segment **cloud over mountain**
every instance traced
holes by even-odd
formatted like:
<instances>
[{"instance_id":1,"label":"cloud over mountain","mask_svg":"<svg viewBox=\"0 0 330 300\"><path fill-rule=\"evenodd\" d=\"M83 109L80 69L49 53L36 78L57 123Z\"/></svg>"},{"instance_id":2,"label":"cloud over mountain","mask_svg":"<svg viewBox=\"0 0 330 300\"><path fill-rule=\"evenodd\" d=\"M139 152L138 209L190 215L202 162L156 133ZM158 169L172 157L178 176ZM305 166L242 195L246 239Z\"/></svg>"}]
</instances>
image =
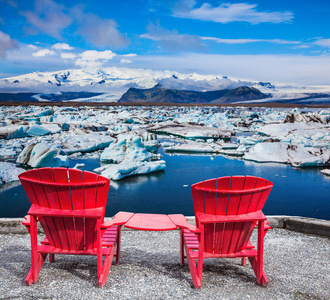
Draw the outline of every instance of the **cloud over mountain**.
<instances>
[{"instance_id":1,"label":"cloud over mountain","mask_svg":"<svg viewBox=\"0 0 330 300\"><path fill-rule=\"evenodd\" d=\"M18 48L17 42L15 40L11 39L9 35L1 31L0 32L0 58L4 58L6 53L6 51L11 50L13 49Z\"/></svg>"}]
</instances>

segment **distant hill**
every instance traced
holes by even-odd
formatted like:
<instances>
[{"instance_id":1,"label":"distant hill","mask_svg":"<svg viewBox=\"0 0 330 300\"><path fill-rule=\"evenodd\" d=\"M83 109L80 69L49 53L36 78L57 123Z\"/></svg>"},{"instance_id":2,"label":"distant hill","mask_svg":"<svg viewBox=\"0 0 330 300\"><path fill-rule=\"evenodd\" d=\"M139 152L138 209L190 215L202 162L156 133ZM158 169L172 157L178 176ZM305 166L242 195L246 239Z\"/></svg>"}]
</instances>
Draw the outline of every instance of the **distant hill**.
<instances>
[{"instance_id":1,"label":"distant hill","mask_svg":"<svg viewBox=\"0 0 330 300\"><path fill-rule=\"evenodd\" d=\"M227 89L203 92L179 90L163 88L157 84L154 88L147 89L129 88L127 92L119 99L119 102L147 102L170 103L202 103L219 104L239 102L243 102L249 100L256 100L270 98L271 94L265 94L255 88L244 86L233 89Z\"/></svg>"}]
</instances>

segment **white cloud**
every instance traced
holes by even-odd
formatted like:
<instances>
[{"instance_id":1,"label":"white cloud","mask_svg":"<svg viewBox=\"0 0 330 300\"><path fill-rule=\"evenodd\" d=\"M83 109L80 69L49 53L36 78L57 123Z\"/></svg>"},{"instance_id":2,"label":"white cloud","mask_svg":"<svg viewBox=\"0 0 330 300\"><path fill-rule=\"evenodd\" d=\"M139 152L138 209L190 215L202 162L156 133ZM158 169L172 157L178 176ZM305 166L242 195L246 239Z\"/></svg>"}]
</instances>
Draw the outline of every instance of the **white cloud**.
<instances>
[{"instance_id":1,"label":"white cloud","mask_svg":"<svg viewBox=\"0 0 330 300\"><path fill-rule=\"evenodd\" d=\"M75 62L76 65L85 68L97 68L101 67L104 63L113 58L113 57L117 55L110 50L101 51L91 50L87 50L80 54L79 53L79 57Z\"/></svg>"},{"instance_id":2,"label":"white cloud","mask_svg":"<svg viewBox=\"0 0 330 300\"><path fill-rule=\"evenodd\" d=\"M204 50L204 46L202 41L199 36L192 35L186 34L180 34L175 30L168 30L162 27L161 27L159 23L155 24L151 23L147 26L147 33L141 35L139 36L146 39L150 39L159 43L160 47L170 51L175 51L198 50Z\"/></svg>"},{"instance_id":3,"label":"white cloud","mask_svg":"<svg viewBox=\"0 0 330 300\"><path fill-rule=\"evenodd\" d=\"M120 62L121 63L125 64L126 63L132 63L133 61L129 59L121 59Z\"/></svg>"},{"instance_id":4,"label":"white cloud","mask_svg":"<svg viewBox=\"0 0 330 300\"><path fill-rule=\"evenodd\" d=\"M15 40L11 39L9 35L1 31L0 32L0 58L4 58L6 56L6 52L13 49L18 48L18 46Z\"/></svg>"},{"instance_id":5,"label":"white cloud","mask_svg":"<svg viewBox=\"0 0 330 300\"><path fill-rule=\"evenodd\" d=\"M130 53L128 54L123 55L121 56L128 57L135 57L138 55L134 53Z\"/></svg>"},{"instance_id":6,"label":"white cloud","mask_svg":"<svg viewBox=\"0 0 330 300\"><path fill-rule=\"evenodd\" d=\"M66 43L59 43L55 44L51 47L57 50L71 50L75 49L68 44Z\"/></svg>"},{"instance_id":7,"label":"white cloud","mask_svg":"<svg viewBox=\"0 0 330 300\"><path fill-rule=\"evenodd\" d=\"M96 15L92 13L85 14L82 10L76 7L75 10L75 16L79 24L78 33L88 41L94 45L103 48L107 47L120 48L126 46L129 42L128 38L127 38L117 29L118 25L115 20L111 19L103 19Z\"/></svg>"},{"instance_id":8,"label":"white cloud","mask_svg":"<svg viewBox=\"0 0 330 300\"><path fill-rule=\"evenodd\" d=\"M330 49L330 39L319 39L315 41L314 44L317 45L325 47L329 47Z\"/></svg>"},{"instance_id":9,"label":"white cloud","mask_svg":"<svg viewBox=\"0 0 330 300\"><path fill-rule=\"evenodd\" d=\"M31 44L30 43L27 47L31 49L37 49L37 46Z\"/></svg>"},{"instance_id":10,"label":"white cloud","mask_svg":"<svg viewBox=\"0 0 330 300\"><path fill-rule=\"evenodd\" d=\"M65 6L56 3L51 0L35 0L34 11L20 11L21 14L26 17L27 21L32 27L25 27L26 34L35 34L38 32L44 33L56 38L61 38L61 34L62 30L68 27L72 23L72 19L66 11Z\"/></svg>"},{"instance_id":11,"label":"white cloud","mask_svg":"<svg viewBox=\"0 0 330 300\"><path fill-rule=\"evenodd\" d=\"M76 54L72 53L62 53L60 54L61 58L66 59L74 59L78 56Z\"/></svg>"},{"instance_id":12,"label":"white cloud","mask_svg":"<svg viewBox=\"0 0 330 300\"><path fill-rule=\"evenodd\" d=\"M203 40L207 40L212 41L219 43L230 44L244 44L248 43L265 42L279 44L299 44L302 42L298 41L293 41L278 39L225 39L213 37L199 37Z\"/></svg>"},{"instance_id":13,"label":"white cloud","mask_svg":"<svg viewBox=\"0 0 330 300\"><path fill-rule=\"evenodd\" d=\"M52 56L57 54L53 51L48 49L43 49L41 50L40 50L36 52L35 52L31 54L35 57L37 57Z\"/></svg>"},{"instance_id":14,"label":"white cloud","mask_svg":"<svg viewBox=\"0 0 330 300\"><path fill-rule=\"evenodd\" d=\"M288 11L282 12L263 12L257 11L257 4L239 3L221 3L217 8L208 3L203 3L201 7L195 8L196 1L183 1L173 9L173 16L181 18L195 19L207 21L211 21L221 23L226 23L238 21L243 22L247 22L252 24L256 24L268 22L273 23L278 23L289 22L293 20L293 13Z\"/></svg>"}]
</instances>

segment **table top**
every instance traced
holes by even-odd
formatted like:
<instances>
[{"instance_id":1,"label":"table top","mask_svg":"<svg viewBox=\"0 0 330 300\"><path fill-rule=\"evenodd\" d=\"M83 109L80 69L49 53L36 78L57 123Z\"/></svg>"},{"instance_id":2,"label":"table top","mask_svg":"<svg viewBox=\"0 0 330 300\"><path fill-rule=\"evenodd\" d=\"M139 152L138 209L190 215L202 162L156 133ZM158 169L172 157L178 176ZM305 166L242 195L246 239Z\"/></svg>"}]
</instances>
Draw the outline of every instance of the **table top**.
<instances>
[{"instance_id":1,"label":"table top","mask_svg":"<svg viewBox=\"0 0 330 300\"><path fill-rule=\"evenodd\" d=\"M160 214L153 214L135 213L124 226L128 228L139 230L156 231L160 231L173 230L177 229L177 227L173 222L168 215Z\"/></svg>"}]
</instances>

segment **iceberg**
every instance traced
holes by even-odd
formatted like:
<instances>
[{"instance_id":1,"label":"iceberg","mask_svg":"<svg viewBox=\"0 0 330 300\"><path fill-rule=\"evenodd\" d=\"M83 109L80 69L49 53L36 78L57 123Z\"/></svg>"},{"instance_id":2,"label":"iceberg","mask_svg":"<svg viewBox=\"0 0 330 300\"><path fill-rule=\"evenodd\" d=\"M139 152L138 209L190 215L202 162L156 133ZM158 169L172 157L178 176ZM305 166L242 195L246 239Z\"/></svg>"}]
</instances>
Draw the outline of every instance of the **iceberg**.
<instances>
[{"instance_id":1,"label":"iceberg","mask_svg":"<svg viewBox=\"0 0 330 300\"><path fill-rule=\"evenodd\" d=\"M251 148L244 154L243 158L247 160L255 161L260 162L270 162L285 163L290 164L297 167L306 167L328 165L330 164L330 149L323 149L308 147L304 147L300 145L290 145L283 143L277 142L272 143L259 143Z\"/></svg>"},{"instance_id":2,"label":"iceberg","mask_svg":"<svg viewBox=\"0 0 330 300\"><path fill-rule=\"evenodd\" d=\"M51 134L51 131L47 129L42 126L38 125L33 125L28 129L26 133L30 136L41 136Z\"/></svg>"},{"instance_id":3,"label":"iceberg","mask_svg":"<svg viewBox=\"0 0 330 300\"><path fill-rule=\"evenodd\" d=\"M109 146L115 139L108 135L101 133L88 133L86 134L66 134L62 137L58 139L56 143L65 153L70 154L77 153L79 152L84 153L102 150Z\"/></svg>"},{"instance_id":4,"label":"iceberg","mask_svg":"<svg viewBox=\"0 0 330 300\"><path fill-rule=\"evenodd\" d=\"M68 167L69 163L68 156L64 156L59 154L59 149L51 149L44 143L39 144L31 144L25 147L21 153L18 157L16 162L22 164L30 166L34 168L47 167Z\"/></svg>"},{"instance_id":5,"label":"iceberg","mask_svg":"<svg viewBox=\"0 0 330 300\"><path fill-rule=\"evenodd\" d=\"M141 136L131 135L122 134L117 136L117 140L114 142L107 148L103 151L100 158L102 162L115 163L119 163L123 161L140 162L147 161L153 158L153 154L147 151L144 146L141 140Z\"/></svg>"},{"instance_id":6,"label":"iceberg","mask_svg":"<svg viewBox=\"0 0 330 300\"><path fill-rule=\"evenodd\" d=\"M0 185L1 185L7 182L10 182L19 180L18 177L18 175L24 172L25 170L16 166L15 164L6 162L0 162Z\"/></svg>"},{"instance_id":7,"label":"iceberg","mask_svg":"<svg viewBox=\"0 0 330 300\"><path fill-rule=\"evenodd\" d=\"M22 138L27 136L26 130L27 131L29 127L25 125L7 125L9 126L1 127L0 130L0 138L7 139Z\"/></svg>"},{"instance_id":8,"label":"iceberg","mask_svg":"<svg viewBox=\"0 0 330 300\"><path fill-rule=\"evenodd\" d=\"M218 128L202 126L185 124L168 124L166 125L162 124L153 125L148 127L147 129L152 132L165 134L172 135L188 139L205 139L214 138L218 139L223 138L223 139L227 138L228 139L236 133L232 130L223 128Z\"/></svg>"},{"instance_id":9,"label":"iceberg","mask_svg":"<svg viewBox=\"0 0 330 300\"><path fill-rule=\"evenodd\" d=\"M191 143L183 144L178 144L167 146L166 145L166 144L163 146L165 151L168 152L185 152L206 153L219 153L219 152L221 148L220 146L214 143L211 144L199 142L189 142Z\"/></svg>"},{"instance_id":10,"label":"iceberg","mask_svg":"<svg viewBox=\"0 0 330 300\"><path fill-rule=\"evenodd\" d=\"M161 170L164 170L166 166L166 162L162 160L157 161L149 162L124 162L117 164L112 164L104 166L94 169L95 172L99 173L103 176L113 180L119 180L125 177L135 175L141 174L145 174Z\"/></svg>"},{"instance_id":11,"label":"iceberg","mask_svg":"<svg viewBox=\"0 0 330 300\"><path fill-rule=\"evenodd\" d=\"M321 173L325 175L330 176L330 169L324 169L320 171Z\"/></svg>"}]
</instances>

